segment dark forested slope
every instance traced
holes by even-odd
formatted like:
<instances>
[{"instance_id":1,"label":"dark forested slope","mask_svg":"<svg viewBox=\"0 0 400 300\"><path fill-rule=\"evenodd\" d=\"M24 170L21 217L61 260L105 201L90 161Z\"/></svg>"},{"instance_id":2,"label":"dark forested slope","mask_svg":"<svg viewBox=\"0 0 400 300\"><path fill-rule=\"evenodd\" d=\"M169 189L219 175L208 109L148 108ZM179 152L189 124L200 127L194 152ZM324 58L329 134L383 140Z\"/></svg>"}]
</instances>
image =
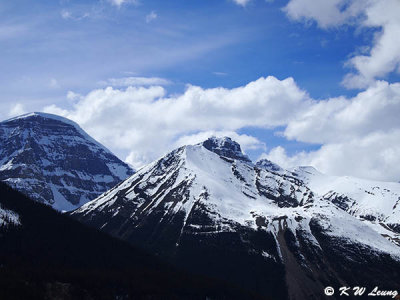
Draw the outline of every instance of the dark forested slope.
<instances>
[{"instance_id":1,"label":"dark forested slope","mask_svg":"<svg viewBox=\"0 0 400 300\"><path fill-rule=\"evenodd\" d=\"M33 201L4 184L0 182L0 232L0 299L207 299L231 299L235 298L249 299L253 296L214 280L190 276L160 262L152 256L121 241L79 223L45 205Z\"/></svg>"}]
</instances>

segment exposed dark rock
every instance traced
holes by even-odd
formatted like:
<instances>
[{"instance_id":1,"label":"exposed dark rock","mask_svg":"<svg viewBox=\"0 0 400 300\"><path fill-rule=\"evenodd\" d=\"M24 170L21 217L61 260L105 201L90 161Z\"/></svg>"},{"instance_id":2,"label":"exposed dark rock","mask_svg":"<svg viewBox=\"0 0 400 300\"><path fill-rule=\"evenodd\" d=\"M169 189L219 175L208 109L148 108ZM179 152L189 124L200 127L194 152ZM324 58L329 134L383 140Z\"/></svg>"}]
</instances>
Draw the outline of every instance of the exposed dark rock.
<instances>
[{"instance_id":1,"label":"exposed dark rock","mask_svg":"<svg viewBox=\"0 0 400 300\"><path fill-rule=\"evenodd\" d=\"M69 210L77 207L95 198L129 176L133 174L133 170L104 147L90 137L76 124L69 120L57 116L40 113L34 113L5 121L0 123L0 179L39 202L51 205L56 209Z\"/></svg>"},{"instance_id":2,"label":"exposed dark rock","mask_svg":"<svg viewBox=\"0 0 400 300\"><path fill-rule=\"evenodd\" d=\"M219 138L212 137L203 142L203 146L207 149L221 156L229 158L242 160L245 161L251 162L250 160L247 156L242 153L240 145L234 141L230 138L229 137Z\"/></svg>"}]
</instances>

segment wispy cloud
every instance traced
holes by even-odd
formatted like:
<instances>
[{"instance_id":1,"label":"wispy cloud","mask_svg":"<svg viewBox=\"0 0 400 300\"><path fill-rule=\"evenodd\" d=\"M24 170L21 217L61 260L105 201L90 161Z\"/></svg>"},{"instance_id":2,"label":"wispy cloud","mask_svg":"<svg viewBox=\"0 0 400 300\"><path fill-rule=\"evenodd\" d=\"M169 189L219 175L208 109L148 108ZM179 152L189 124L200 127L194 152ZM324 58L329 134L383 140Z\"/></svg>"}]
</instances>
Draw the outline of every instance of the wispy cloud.
<instances>
[{"instance_id":1,"label":"wispy cloud","mask_svg":"<svg viewBox=\"0 0 400 300\"><path fill-rule=\"evenodd\" d=\"M57 79L53 78L51 78L49 82L49 86L52 88L59 88L60 86L59 81L58 83Z\"/></svg>"},{"instance_id":2,"label":"wispy cloud","mask_svg":"<svg viewBox=\"0 0 400 300\"><path fill-rule=\"evenodd\" d=\"M90 13L86 12L79 15L74 14L70 11L65 9L61 11L61 17L65 20L70 20L79 21L84 19L90 17Z\"/></svg>"},{"instance_id":3,"label":"wispy cloud","mask_svg":"<svg viewBox=\"0 0 400 300\"><path fill-rule=\"evenodd\" d=\"M20 36L29 30L29 27L25 25L21 24L10 25L8 24L0 24L0 40L2 40L19 37Z\"/></svg>"},{"instance_id":4,"label":"wispy cloud","mask_svg":"<svg viewBox=\"0 0 400 300\"><path fill-rule=\"evenodd\" d=\"M136 86L147 86L158 85L163 86L171 84L171 81L168 80L163 78L155 77L123 77L121 78L111 78L105 81L103 81L99 82L100 85L107 86L119 87Z\"/></svg>"},{"instance_id":5,"label":"wispy cloud","mask_svg":"<svg viewBox=\"0 0 400 300\"><path fill-rule=\"evenodd\" d=\"M214 75L219 76L227 76L228 74L224 72L213 72Z\"/></svg>"},{"instance_id":6,"label":"wispy cloud","mask_svg":"<svg viewBox=\"0 0 400 300\"><path fill-rule=\"evenodd\" d=\"M61 12L61 16L62 18L67 20L68 19L72 18L71 12L67 10L62 10Z\"/></svg>"},{"instance_id":7,"label":"wispy cloud","mask_svg":"<svg viewBox=\"0 0 400 300\"><path fill-rule=\"evenodd\" d=\"M243 6L245 6L252 0L232 0L237 4Z\"/></svg>"},{"instance_id":8,"label":"wispy cloud","mask_svg":"<svg viewBox=\"0 0 400 300\"><path fill-rule=\"evenodd\" d=\"M149 23L155 20L156 18L157 20L158 15L154 12L156 11L152 11L147 15L146 16L146 23Z\"/></svg>"},{"instance_id":9,"label":"wispy cloud","mask_svg":"<svg viewBox=\"0 0 400 300\"><path fill-rule=\"evenodd\" d=\"M117 6L117 7L121 7L124 4L135 4L135 5L139 4L139 0L108 0L111 4Z\"/></svg>"}]
</instances>

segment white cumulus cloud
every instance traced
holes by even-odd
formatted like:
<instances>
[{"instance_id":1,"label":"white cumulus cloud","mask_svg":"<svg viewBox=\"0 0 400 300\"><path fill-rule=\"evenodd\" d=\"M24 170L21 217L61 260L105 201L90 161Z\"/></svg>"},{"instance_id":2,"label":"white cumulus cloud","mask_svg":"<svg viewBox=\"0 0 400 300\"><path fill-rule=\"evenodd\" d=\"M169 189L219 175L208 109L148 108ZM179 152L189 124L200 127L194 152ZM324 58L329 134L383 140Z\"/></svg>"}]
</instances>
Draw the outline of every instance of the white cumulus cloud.
<instances>
[{"instance_id":1,"label":"white cumulus cloud","mask_svg":"<svg viewBox=\"0 0 400 300\"><path fill-rule=\"evenodd\" d=\"M358 177L397 181L400 179L400 123L397 118L400 114L400 83L390 84L384 81L377 81L366 90L350 98L342 97L319 100L312 99L306 92L298 87L292 78L281 80L271 77L261 78L246 85L231 89L221 88L204 89L197 86L188 86L183 94L168 95L164 87L159 85L143 86L131 86L121 89L110 87L94 90L86 95L78 95L69 93L68 97L73 99L72 108L66 109L54 105L46 107L45 111L63 115L77 122L95 138L116 152L125 152L127 161L137 168L163 155L167 152L181 145L197 143L211 136L230 136L243 145L244 151L255 149L265 151L264 156L284 166L312 165L323 172L336 175L353 175ZM281 147L267 149L268 141L262 141L251 135L237 134L238 130L247 127L262 128L284 128L282 135L290 140L322 145L318 150L290 155Z\"/></svg>"},{"instance_id":2,"label":"white cumulus cloud","mask_svg":"<svg viewBox=\"0 0 400 300\"><path fill-rule=\"evenodd\" d=\"M355 55L347 61L346 65L354 69L354 71L347 74L344 78L342 83L349 88L365 88L374 83L375 79L384 77L391 72L399 72L400 60L400 45L399 41L400 31L400 1L396 0L327 0L323 1L303 0L290 0L284 10L291 19L299 21L315 21L320 27L325 29L339 26L345 24L352 24L361 28L374 28L378 30L368 53Z\"/></svg>"},{"instance_id":3,"label":"white cumulus cloud","mask_svg":"<svg viewBox=\"0 0 400 300\"><path fill-rule=\"evenodd\" d=\"M298 114L289 123L284 133L286 137L306 142L315 143L330 143L348 141L357 137L361 137L373 132L388 132L400 128L400 83L389 84L383 81L378 81L368 89L349 99L342 97L329 99L322 101L315 102L308 110L303 113Z\"/></svg>"},{"instance_id":4,"label":"white cumulus cloud","mask_svg":"<svg viewBox=\"0 0 400 300\"><path fill-rule=\"evenodd\" d=\"M245 126L272 127L286 124L290 119L292 115L305 109L311 104L307 94L299 88L291 78L280 80L273 77L259 79L244 86L232 89L219 88L205 89L195 86L189 86L182 95L166 96L166 91L162 86L136 87L131 86L125 89L116 89L111 87L95 90L77 99L72 109L66 110L54 105L46 107L45 111L63 115L77 122L93 136L101 142L116 151L123 149L131 152L128 156L128 161L132 163L137 167L154 159L174 148L183 141L198 141L204 137L224 133L228 133L244 143L244 148L262 147L261 143L254 138L232 134L234 131Z\"/></svg>"},{"instance_id":5,"label":"white cumulus cloud","mask_svg":"<svg viewBox=\"0 0 400 300\"><path fill-rule=\"evenodd\" d=\"M294 116L293 120L289 121L283 133L287 138L309 143L322 144L321 148L315 151L308 152L304 151L291 156L287 154L284 148L277 147L262 155L286 167L292 167L300 165L311 165L328 174L339 175L351 175L364 178L398 181L400 180L400 123L399 119L400 111L400 83L391 84L381 81L350 99L344 97L328 99L321 101L316 101L306 110Z\"/></svg>"},{"instance_id":6,"label":"white cumulus cloud","mask_svg":"<svg viewBox=\"0 0 400 300\"><path fill-rule=\"evenodd\" d=\"M301 165L313 166L324 173L334 175L346 175L376 180L391 181L400 181L400 128L389 132L375 132L363 137L357 137L347 142L329 143L323 145L319 150L308 152L303 151L291 156L287 154L284 148L278 147L271 149L268 154L263 154L261 158L267 158L279 164L284 167L289 168Z\"/></svg>"},{"instance_id":7,"label":"white cumulus cloud","mask_svg":"<svg viewBox=\"0 0 400 300\"><path fill-rule=\"evenodd\" d=\"M8 113L8 117L13 117L21 115L26 113L26 111L24 105L20 103L17 103L13 105Z\"/></svg>"}]
</instances>

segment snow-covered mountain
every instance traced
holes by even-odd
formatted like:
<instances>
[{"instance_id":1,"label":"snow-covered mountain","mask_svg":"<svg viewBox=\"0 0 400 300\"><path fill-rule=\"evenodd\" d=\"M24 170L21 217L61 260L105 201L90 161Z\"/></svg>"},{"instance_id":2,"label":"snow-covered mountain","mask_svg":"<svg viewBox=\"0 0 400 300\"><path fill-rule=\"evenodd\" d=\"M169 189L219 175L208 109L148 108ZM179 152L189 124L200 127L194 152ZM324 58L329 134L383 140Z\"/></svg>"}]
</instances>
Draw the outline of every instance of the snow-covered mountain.
<instances>
[{"instance_id":1,"label":"snow-covered mountain","mask_svg":"<svg viewBox=\"0 0 400 300\"><path fill-rule=\"evenodd\" d=\"M395 182L380 182L346 176L331 176L323 174L311 167L300 167L292 170L300 178L319 196L331 202L341 209L360 220L393 242L400 246L400 184Z\"/></svg>"},{"instance_id":2,"label":"snow-covered mountain","mask_svg":"<svg viewBox=\"0 0 400 300\"><path fill-rule=\"evenodd\" d=\"M310 168L300 168L292 171L283 169L270 161L264 160L254 164L241 151L240 146L229 138L211 138L202 143L179 148L141 169L135 174L117 186L71 213L73 217L137 245L144 247L182 267L236 283L273 299L324 299L323 292L325 286L378 286L394 289L400 281L400 248L393 238L398 234L399 214L400 207L390 207L400 190L400 184L389 184L350 179L341 185ZM376 192L365 197L363 189ZM325 186L319 184L318 180L325 182ZM379 187L380 194L373 187Z\"/></svg>"},{"instance_id":3,"label":"snow-covered mountain","mask_svg":"<svg viewBox=\"0 0 400 300\"><path fill-rule=\"evenodd\" d=\"M71 210L93 199L133 174L133 170L87 134L75 123L67 119L54 115L42 113L32 113L4 121L0 123L0 179L36 200L50 205L59 210Z\"/></svg>"}]
</instances>

